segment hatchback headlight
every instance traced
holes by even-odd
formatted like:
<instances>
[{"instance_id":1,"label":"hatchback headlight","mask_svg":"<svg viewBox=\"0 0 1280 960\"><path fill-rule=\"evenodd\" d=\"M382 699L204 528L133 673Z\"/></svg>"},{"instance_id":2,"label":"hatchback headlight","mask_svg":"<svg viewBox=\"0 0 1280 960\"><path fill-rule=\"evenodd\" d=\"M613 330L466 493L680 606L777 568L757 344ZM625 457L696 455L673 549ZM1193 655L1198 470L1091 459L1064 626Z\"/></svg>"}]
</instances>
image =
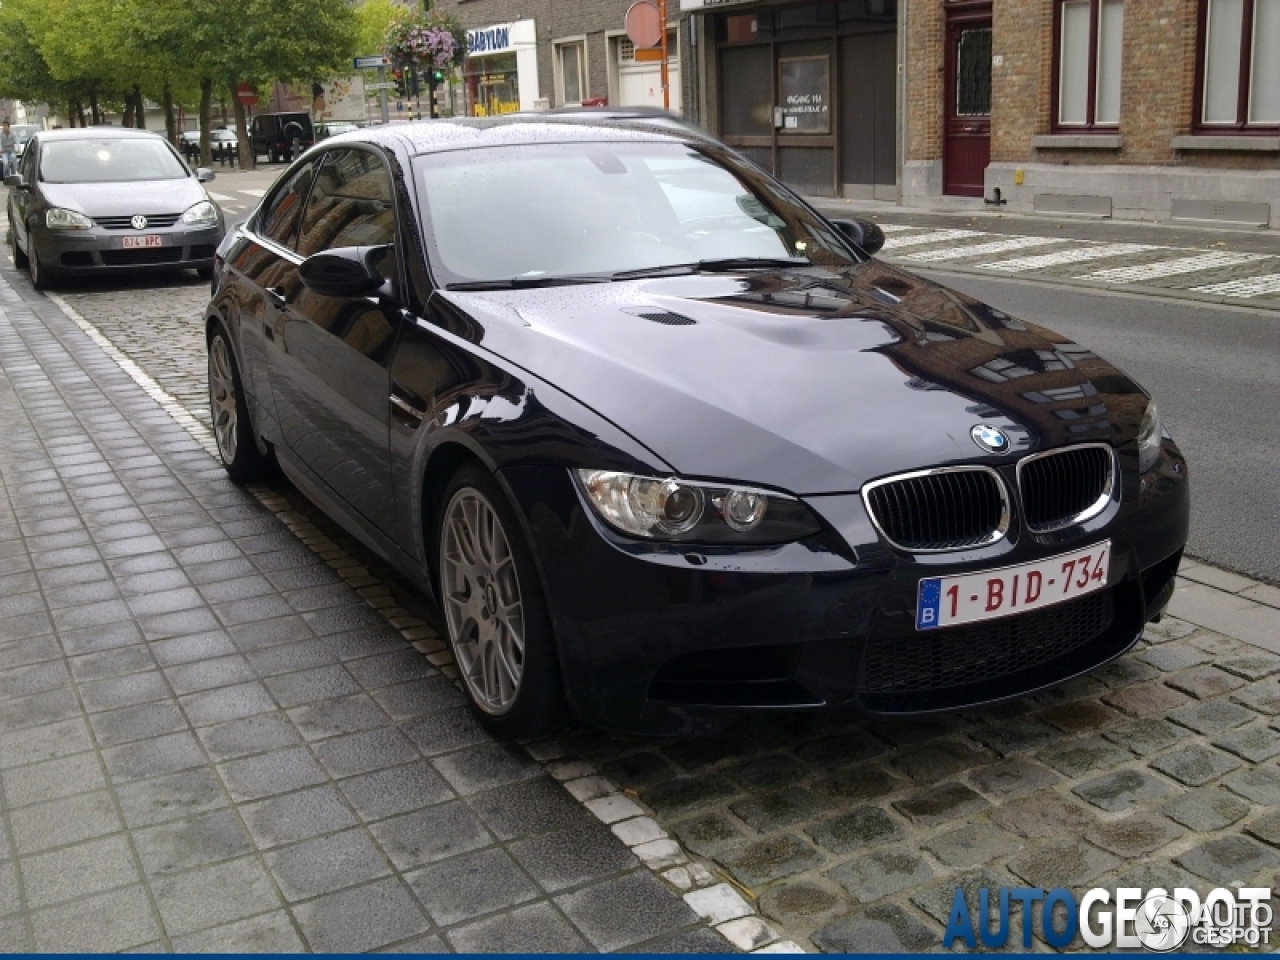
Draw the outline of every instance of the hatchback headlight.
<instances>
[{"instance_id":1,"label":"hatchback headlight","mask_svg":"<svg viewBox=\"0 0 1280 960\"><path fill-rule=\"evenodd\" d=\"M208 226L216 224L218 219L217 209L211 202L206 200L198 203L189 208L182 216L182 222L187 225L202 226Z\"/></svg>"},{"instance_id":2,"label":"hatchback headlight","mask_svg":"<svg viewBox=\"0 0 1280 960\"><path fill-rule=\"evenodd\" d=\"M1144 473L1154 466L1159 457L1163 430L1155 401L1149 401L1142 419L1137 438L1139 472Z\"/></svg>"},{"instance_id":3,"label":"hatchback headlight","mask_svg":"<svg viewBox=\"0 0 1280 960\"><path fill-rule=\"evenodd\" d=\"M49 207L46 212L46 227L55 230L83 230L92 228L93 224L91 219L78 211L57 207Z\"/></svg>"},{"instance_id":4,"label":"hatchback headlight","mask_svg":"<svg viewBox=\"0 0 1280 960\"><path fill-rule=\"evenodd\" d=\"M594 511L610 526L628 535L667 541L736 544L777 544L797 540L820 531L820 525L808 509L792 496L748 487L708 484L673 478L654 478L603 470L579 469L575 474Z\"/></svg>"}]
</instances>

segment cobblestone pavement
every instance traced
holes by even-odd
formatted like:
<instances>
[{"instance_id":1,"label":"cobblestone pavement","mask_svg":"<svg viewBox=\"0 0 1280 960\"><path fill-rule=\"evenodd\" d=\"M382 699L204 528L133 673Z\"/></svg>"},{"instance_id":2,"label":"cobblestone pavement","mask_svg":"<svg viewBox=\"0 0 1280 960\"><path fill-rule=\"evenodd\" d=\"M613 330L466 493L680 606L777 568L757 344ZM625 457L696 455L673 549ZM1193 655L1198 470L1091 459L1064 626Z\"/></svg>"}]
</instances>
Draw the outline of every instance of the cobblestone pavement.
<instances>
[{"instance_id":1,"label":"cobblestone pavement","mask_svg":"<svg viewBox=\"0 0 1280 960\"><path fill-rule=\"evenodd\" d=\"M493 740L477 727L452 681L423 652L443 647L428 626L398 606L393 594L271 491L235 487L193 434L201 429L156 387L141 389L126 360L44 298L0 280L0 866L0 952L151 949L241 951L724 950L728 944L692 908L717 895L711 874L686 868L697 890L688 903L643 864L655 851L630 835L650 823L627 797L601 790L596 816L562 788L526 750ZM140 303L135 329L151 343L191 346ZM167 376L177 351L137 359Z\"/></svg>"},{"instance_id":2,"label":"cobblestone pavement","mask_svg":"<svg viewBox=\"0 0 1280 960\"><path fill-rule=\"evenodd\" d=\"M931 949L939 945L955 886L1190 886L1200 890L1239 883L1280 888L1280 634L1275 629L1280 591L1193 563L1180 590L1219 592L1149 630L1139 647L1116 663L1052 692L1019 703L942 719L874 723L837 715L746 718L720 738L692 740L623 739L580 727L529 748L544 770L613 827L613 832L657 868L672 890L690 890L687 901L744 949L780 936L821 951ZM176 354L203 354L197 317L203 290L132 291L133 318L105 293L66 294L64 299L144 369L165 373L176 368ZM309 542L324 542L351 559L343 575L396 623L422 624L420 636L434 638L438 614L388 570L282 484L268 493L273 509ZM352 732L364 723L339 690L308 671L297 675L340 737L382 757L392 744ZM372 620L355 633L303 641L309 656L345 658L351 642L384 635ZM257 750L278 749L280 759L299 748L274 744L274 722L249 725L240 735ZM1229 637L1246 603L1266 649ZM187 333L156 351L151 330L165 316ZM441 678L427 675L396 685L406 695L422 686L445 697ZM438 639L417 644L447 674L448 657ZM236 494L206 468L202 481L226 497ZM395 804L406 788L385 780L384 801ZM217 671L218 659L191 660L192 672ZM576 847L589 862L602 855L594 842ZM297 728L296 707L270 713ZM250 649L240 657L259 672L262 654ZM256 682L274 696L280 683L268 676ZM203 382L173 391L196 397ZM307 750L329 772L319 745ZM367 695L386 710L386 694ZM413 740L413 720L399 729ZM190 647L189 658L213 655ZM235 643L242 633L223 627Z\"/></svg>"}]
</instances>

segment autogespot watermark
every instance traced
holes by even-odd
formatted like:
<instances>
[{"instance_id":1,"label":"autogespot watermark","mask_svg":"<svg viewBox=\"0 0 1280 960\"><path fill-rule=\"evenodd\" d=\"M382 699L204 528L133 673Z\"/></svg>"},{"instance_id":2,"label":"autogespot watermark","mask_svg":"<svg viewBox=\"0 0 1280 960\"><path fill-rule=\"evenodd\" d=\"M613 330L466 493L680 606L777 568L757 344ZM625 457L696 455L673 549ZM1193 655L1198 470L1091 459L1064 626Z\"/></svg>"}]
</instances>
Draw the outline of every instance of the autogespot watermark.
<instances>
[{"instance_id":1,"label":"autogespot watermark","mask_svg":"<svg viewBox=\"0 0 1280 960\"><path fill-rule=\"evenodd\" d=\"M1273 913L1270 888L1215 888L1202 900L1197 892L1188 888L1163 889L1119 888L1113 891L1102 888L1091 889L1078 899L1066 888L999 888L993 892L985 887L978 889L977 902L971 905L963 889L956 889L942 945L949 949L958 939L971 949L980 944L998 950L1011 941L1010 902L1021 904L1021 947L1030 948L1037 928L1044 942L1056 949L1066 949L1079 939L1087 946L1098 949L1142 947L1154 952L1170 952L1189 941L1198 948L1222 948L1237 944L1269 946Z\"/></svg>"}]
</instances>

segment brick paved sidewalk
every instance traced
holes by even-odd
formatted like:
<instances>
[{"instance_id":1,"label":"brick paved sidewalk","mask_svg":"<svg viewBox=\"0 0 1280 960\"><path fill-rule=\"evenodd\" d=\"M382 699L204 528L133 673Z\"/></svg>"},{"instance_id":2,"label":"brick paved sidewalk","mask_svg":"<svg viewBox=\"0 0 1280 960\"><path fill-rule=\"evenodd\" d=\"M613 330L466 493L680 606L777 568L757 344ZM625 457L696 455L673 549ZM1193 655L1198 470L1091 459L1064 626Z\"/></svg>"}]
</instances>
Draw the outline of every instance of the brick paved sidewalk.
<instances>
[{"instance_id":1,"label":"brick paved sidewalk","mask_svg":"<svg viewBox=\"0 0 1280 960\"><path fill-rule=\"evenodd\" d=\"M521 749L494 741L474 725L457 689L252 494L228 482L207 451L50 301L0 280L0 821L0 951L215 950L501 950L726 949L689 906Z\"/></svg>"}]
</instances>

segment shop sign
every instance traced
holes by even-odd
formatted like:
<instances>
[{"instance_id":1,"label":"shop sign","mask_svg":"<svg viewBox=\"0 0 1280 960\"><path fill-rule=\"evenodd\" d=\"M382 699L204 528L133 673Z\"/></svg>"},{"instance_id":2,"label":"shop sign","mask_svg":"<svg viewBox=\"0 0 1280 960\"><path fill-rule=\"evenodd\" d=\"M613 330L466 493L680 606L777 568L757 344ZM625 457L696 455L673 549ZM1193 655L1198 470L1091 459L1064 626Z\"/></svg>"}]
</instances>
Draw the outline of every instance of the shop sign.
<instances>
[{"instance_id":1,"label":"shop sign","mask_svg":"<svg viewBox=\"0 0 1280 960\"><path fill-rule=\"evenodd\" d=\"M466 31L468 56L485 55L509 51L513 49L511 24L501 24L479 29Z\"/></svg>"},{"instance_id":2,"label":"shop sign","mask_svg":"<svg viewBox=\"0 0 1280 960\"><path fill-rule=\"evenodd\" d=\"M780 59L780 108L783 133L829 134L830 130L829 86L830 71L828 55Z\"/></svg>"}]
</instances>

